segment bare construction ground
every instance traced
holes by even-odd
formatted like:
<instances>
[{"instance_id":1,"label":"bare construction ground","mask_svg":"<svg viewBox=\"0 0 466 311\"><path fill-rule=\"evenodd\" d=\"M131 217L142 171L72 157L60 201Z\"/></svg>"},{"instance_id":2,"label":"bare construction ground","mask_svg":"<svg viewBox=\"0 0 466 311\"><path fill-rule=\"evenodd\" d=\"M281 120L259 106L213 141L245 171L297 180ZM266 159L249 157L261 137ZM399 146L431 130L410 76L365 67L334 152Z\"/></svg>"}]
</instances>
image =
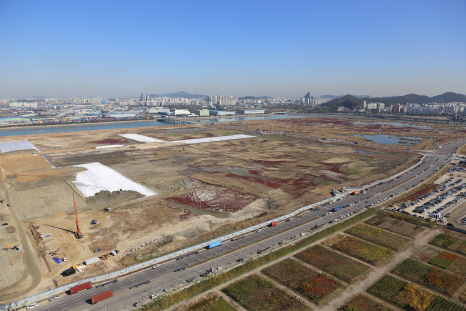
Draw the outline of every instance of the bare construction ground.
<instances>
[{"instance_id":1,"label":"bare construction ground","mask_svg":"<svg viewBox=\"0 0 466 311\"><path fill-rule=\"evenodd\" d=\"M0 238L2 244L18 244L18 230L26 232L35 249L35 254L4 251L1 256L13 262L11 275L0 274L0 287L4 300L28 289L30 294L83 278L104 273L258 223L328 197L332 189L346 186L366 184L405 169L417 161L421 156L413 152L387 150L374 144L370 147L344 144L324 143L275 135L258 135L252 138L197 144L181 144L174 141L240 134L255 135L247 131L199 125L195 126L173 126L25 136L3 138L2 141L29 141L41 151L17 151L0 155L2 178L17 216L20 221L7 232L2 228ZM73 183L77 175L87 169L75 165L97 162L158 194L146 197L135 191L104 191L87 198ZM320 125L311 125L317 118L308 118L296 123L296 119L254 122L245 122L244 128L278 130L285 127L297 133L319 132L319 135L349 135L349 127L345 126L332 125L331 130ZM119 255L87 267L83 275L80 273L64 278L59 274L70 266L115 249L121 250ZM43 279L36 278L28 284L20 279L29 276L25 258L32 255L40 259ZM438 131L416 129L409 136L425 135L430 138L420 142L419 146L427 148L448 135ZM117 135L129 133L144 135L167 142L141 143ZM75 239L76 224L74 215L73 192L75 197L84 239ZM6 222L12 217L2 208L0 218ZM57 264L51 257L67 258L67 263ZM95 148L112 145L123 145L115 148ZM362 133L358 126L354 126L353 133ZM97 225L91 225L91 220L97 220ZM97 249L101 249L101 253L92 253ZM109 213L103 208L112 208ZM32 226L39 227L36 233Z\"/></svg>"}]
</instances>

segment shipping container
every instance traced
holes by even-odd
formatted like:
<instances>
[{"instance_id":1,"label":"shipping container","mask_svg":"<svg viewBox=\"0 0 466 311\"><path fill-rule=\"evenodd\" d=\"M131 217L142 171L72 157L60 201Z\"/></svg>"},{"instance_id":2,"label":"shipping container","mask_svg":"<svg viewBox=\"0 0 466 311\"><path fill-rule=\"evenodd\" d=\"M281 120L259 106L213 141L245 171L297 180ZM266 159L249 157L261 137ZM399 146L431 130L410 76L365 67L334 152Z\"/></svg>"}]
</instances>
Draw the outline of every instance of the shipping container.
<instances>
[{"instance_id":1,"label":"shipping container","mask_svg":"<svg viewBox=\"0 0 466 311\"><path fill-rule=\"evenodd\" d=\"M343 206L339 206L335 207L331 210L334 212L335 212L341 209L342 207Z\"/></svg>"},{"instance_id":2,"label":"shipping container","mask_svg":"<svg viewBox=\"0 0 466 311\"><path fill-rule=\"evenodd\" d=\"M108 290L108 291L103 292L99 294L97 294L91 297L91 300L92 304L98 303L97 302L108 298L113 296L113 292L112 290Z\"/></svg>"},{"instance_id":3,"label":"shipping container","mask_svg":"<svg viewBox=\"0 0 466 311\"><path fill-rule=\"evenodd\" d=\"M208 244L208 249L209 249L222 245L222 241L218 241Z\"/></svg>"},{"instance_id":4,"label":"shipping container","mask_svg":"<svg viewBox=\"0 0 466 311\"><path fill-rule=\"evenodd\" d=\"M94 257L89 259L83 262L85 263L83 264L87 265L97 262L100 260L99 257Z\"/></svg>"},{"instance_id":5,"label":"shipping container","mask_svg":"<svg viewBox=\"0 0 466 311\"><path fill-rule=\"evenodd\" d=\"M274 221L270 223L269 226L272 227L277 225L277 222Z\"/></svg>"},{"instance_id":6,"label":"shipping container","mask_svg":"<svg viewBox=\"0 0 466 311\"><path fill-rule=\"evenodd\" d=\"M92 286L91 282L88 282L74 286L70 288L70 294L73 294L78 292L84 290L90 289Z\"/></svg>"}]
</instances>

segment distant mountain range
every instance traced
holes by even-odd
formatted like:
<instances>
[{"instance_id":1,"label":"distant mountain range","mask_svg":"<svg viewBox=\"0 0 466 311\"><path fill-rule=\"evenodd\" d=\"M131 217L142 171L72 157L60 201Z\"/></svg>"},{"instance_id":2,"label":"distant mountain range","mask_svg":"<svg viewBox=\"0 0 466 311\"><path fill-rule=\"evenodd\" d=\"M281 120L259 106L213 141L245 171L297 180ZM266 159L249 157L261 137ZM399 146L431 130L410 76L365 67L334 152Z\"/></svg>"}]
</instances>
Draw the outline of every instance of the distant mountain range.
<instances>
[{"instance_id":1,"label":"distant mountain range","mask_svg":"<svg viewBox=\"0 0 466 311\"><path fill-rule=\"evenodd\" d=\"M180 92L164 94L161 95L153 94L148 95L152 98L159 97L173 97L190 98L188 99L195 98L197 99L200 98L207 96L205 95L191 94L187 92L183 91L180 91Z\"/></svg>"},{"instance_id":2,"label":"distant mountain range","mask_svg":"<svg viewBox=\"0 0 466 311\"><path fill-rule=\"evenodd\" d=\"M466 102L466 95L456 93L452 92L446 92L446 93L432 97L424 96L425 95L410 94L402 96L386 97L357 97L349 94L342 97L333 99L326 103L322 104L322 106L332 107L339 106L343 106L352 109L362 107L364 100L368 103L373 102L381 102L387 105L393 105L397 103L401 104L414 103L430 103L434 102L437 103L460 102Z\"/></svg>"},{"instance_id":3,"label":"distant mountain range","mask_svg":"<svg viewBox=\"0 0 466 311\"><path fill-rule=\"evenodd\" d=\"M343 97L343 95L320 95L322 96L317 96L315 97L326 98L331 98L331 99ZM352 96L360 98L361 97L368 98L372 96L369 95L352 95Z\"/></svg>"}]
</instances>

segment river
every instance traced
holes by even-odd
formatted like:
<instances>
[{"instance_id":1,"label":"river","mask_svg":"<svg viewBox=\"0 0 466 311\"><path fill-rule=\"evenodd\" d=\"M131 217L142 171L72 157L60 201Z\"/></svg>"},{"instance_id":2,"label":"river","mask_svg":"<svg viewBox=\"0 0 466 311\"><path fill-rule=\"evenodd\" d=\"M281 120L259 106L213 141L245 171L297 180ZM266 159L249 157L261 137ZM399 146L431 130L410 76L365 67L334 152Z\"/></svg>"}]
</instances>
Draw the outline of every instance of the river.
<instances>
[{"instance_id":1,"label":"river","mask_svg":"<svg viewBox=\"0 0 466 311\"><path fill-rule=\"evenodd\" d=\"M60 133L100 130L115 129L133 128L159 126L171 126L176 124L167 123L158 121L117 121L115 122L90 123L69 125L54 125L30 126L0 129L0 137L41 134ZM266 120L277 119L283 119L309 117L306 115L272 115L268 116L261 116L239 117L203 119L195 120L197 119L187 119L190 121L198 122L202 124L209 123L223 122L244 121Z\"/></svg>"}]
</instances>

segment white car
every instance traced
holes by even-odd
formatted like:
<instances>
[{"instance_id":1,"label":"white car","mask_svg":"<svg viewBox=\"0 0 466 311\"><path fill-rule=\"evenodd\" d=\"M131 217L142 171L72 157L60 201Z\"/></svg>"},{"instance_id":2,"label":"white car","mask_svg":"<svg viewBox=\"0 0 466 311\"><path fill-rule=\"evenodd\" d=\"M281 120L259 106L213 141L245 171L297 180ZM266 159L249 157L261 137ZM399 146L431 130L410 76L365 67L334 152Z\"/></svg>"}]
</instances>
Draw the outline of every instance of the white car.
<instances>
[{"instance_id":1,"label":"white car","mask_svg":"<svg viewBox=\"0 0 466 311\"><path fill-rule=\"evenodd\" d=\"M37 305L37 303L34 303L26 307L26 310L28 310L36 307Z\"/></svg>"},{"instance_id":2,"label":"white car","mask_svg":"<svg viewBox=\"0 0 466 311\"><path fill-rule=\"evenodd\" d=\"M261 229L259 229L256 231L257 233L261 232Z\"/></svg>"},{"instance_id":3,"label":"white car","mask_svg":"<svg viewBox=\"0 0 466 311\"><path fill-rule=\"evenodd\" d=\"M149 298L152 299L159 297L158 296L158 294L152 294L152 296L151 294Z\"/></svg>"},{"instance_id":4,"label":"white car","mask_svg":"<svg viewBox=\"0 0 466 311\"><path fill-rule=\"evenodd\" d=\"M142 305L142 301L141 301L134 303L133 306L136 307Z\"/></svg>"},{"instance_id":5,"label":"white car","mask_svg":"<svg viewBox=\"0 0 466 311\"><path fill-rule=\"evenodd\" d=\"M152 269L155 269L159 267L160 265L161 264L157 264L153 266Z\"/></svg>"}]
</instances>

